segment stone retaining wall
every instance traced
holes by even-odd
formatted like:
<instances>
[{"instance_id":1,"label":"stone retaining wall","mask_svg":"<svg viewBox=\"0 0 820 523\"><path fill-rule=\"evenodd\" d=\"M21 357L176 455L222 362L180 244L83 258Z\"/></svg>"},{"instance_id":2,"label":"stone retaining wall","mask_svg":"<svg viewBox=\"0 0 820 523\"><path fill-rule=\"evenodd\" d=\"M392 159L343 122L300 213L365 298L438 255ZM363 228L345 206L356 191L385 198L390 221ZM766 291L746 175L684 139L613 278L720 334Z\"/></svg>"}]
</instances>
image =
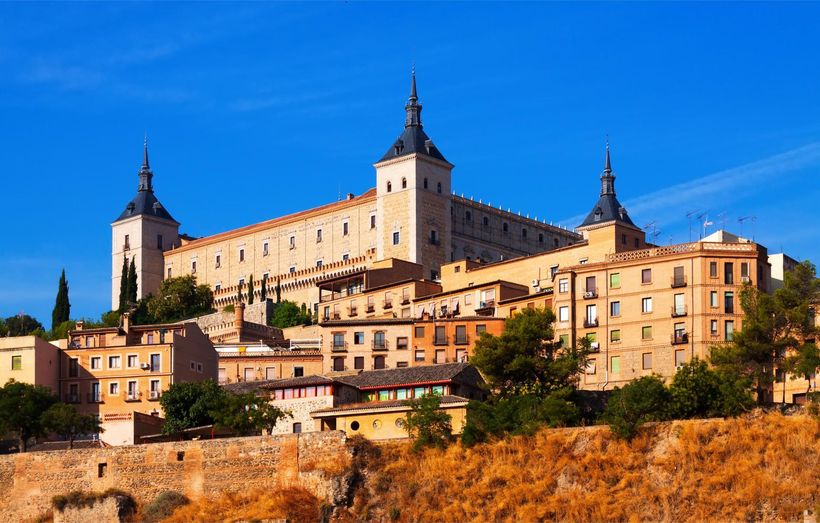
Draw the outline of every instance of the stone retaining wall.
<instances>
[{"instance_id":1,"label":"stone retaining wall","mask_svg":"<svg viewBox=\"0 0 820 523\"><path fill-rule=\"evenodd\" d=\"M175 490L193 499L204 495L211 496L225 492L296 485L303 486L328 503L337 505L343 502L347 492L349 474L329 474L316 466L316 462L351 463L352 452L347 445L344 433L336 431L302 434L177 442L93 449L0 455L0 521L23 521L36 517L50 508L53 496L77 490L101 492L113 487L129 492L139 504L149 503L162 491Z\"/></svg>"}]
</instances>

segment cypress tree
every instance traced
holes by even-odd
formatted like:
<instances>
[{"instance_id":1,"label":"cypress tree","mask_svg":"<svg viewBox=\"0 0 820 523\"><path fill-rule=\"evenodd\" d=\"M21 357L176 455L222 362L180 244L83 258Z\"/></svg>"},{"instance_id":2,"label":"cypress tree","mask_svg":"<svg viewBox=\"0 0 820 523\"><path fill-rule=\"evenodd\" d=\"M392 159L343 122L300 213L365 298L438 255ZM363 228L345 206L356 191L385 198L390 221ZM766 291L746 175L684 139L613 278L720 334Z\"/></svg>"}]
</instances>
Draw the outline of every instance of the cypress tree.
<instances>
[{"instance_id":1,"label":"cypress tree","mask_svg":"<svg viewBox=\"0 0 820 523\"><path fill-rule=\"evenodd\" d=\"M262 283L260 298L260 302L261 300L263 302L267 300L267 285L266 278L263 278Z\"/></svg>"},{"instance_id":2,"label":"cypress tree","mask_svg":"<svg viewBox=\"0 0 820 523\"><path fill-rule=\"evenodd\" d=\"M249 278L248 293L248 304L253 304L254 300L254 284L253 275L251 274Z\"/></svg>"},{"instance_id":3,"label":"cypress tree","mask_svg":"<svg viewBox=\"0 0 820 523\"><path fill-rule=\"evenodd\" d=\"M68 293L68 287L64 269L63 268L58 286L58 292L56 297L55 304L52 314L52 330L53 330L62 323L69 320L70 312L70 305Z\"/></svg>"},{"instance_id":4,"label":"cypress tree","mask_svg":"<svg viewBox=\"0 0 820 523\"><path fill-rule=\"evenodd\" d=\"M236 303L237 305L242 303L243 302L242 295L242 283L239 283L237 287L237 292Z\"/></svg>"},{"instance_id":5,"label":"cypress tree","mask_svg":"<svg viewBox=\"0 0 820 523\"><path fill-rule=\"evenodd\" d=\"M278 277L277 279L275 291L276 295L276 303L280 303L281 301L281 285L280 280Z\"/></svg>"},{"instance_id":6,"label":"cypress tree","mask_svg":"<svg viewBox=\"0 0 820 523\"><path fill-rule=\"evenodd\" d=\"M128 274L128 292L127 296L128 302L133 303L137 302L138 285L136 268L135 261L135 256L131 261Z\"/></svg>"},{"instance_id":7,"label":"cypress tree","mask_svg":"<svg viewBox=\"0 0 820 523\"><path fill-rule=\"evenodd\" d=\"M128 298L128 294L129 278L128 269L129 269L127 257L124 254L123 259L123 263L121 275L121 281L119 299L119 311L122 312L125 310L127 304Z\"/></svg>"}]
</instances>

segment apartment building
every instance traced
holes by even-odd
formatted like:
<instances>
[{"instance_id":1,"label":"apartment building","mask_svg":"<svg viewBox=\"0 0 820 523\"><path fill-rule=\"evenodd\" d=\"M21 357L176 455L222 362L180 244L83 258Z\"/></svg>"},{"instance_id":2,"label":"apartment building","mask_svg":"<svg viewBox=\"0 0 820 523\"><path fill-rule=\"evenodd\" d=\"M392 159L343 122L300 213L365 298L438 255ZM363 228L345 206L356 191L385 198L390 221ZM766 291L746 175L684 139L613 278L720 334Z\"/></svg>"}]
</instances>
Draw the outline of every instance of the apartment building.
<instances>
[{"instance_id":1,"label":"apartment building","mask_svg":"<svg viewBox=\"0 0 820 523\"><path fill-rule=\"evenodd\" d=\"M215 349L218 355L218 380L220 384L225 384L274 380L286 378L295 378L323 373L323 359L320 340L315 340L310 346L304 345L300 348L295 348L291 345L287 346L269 346L261 343L253 344L226 344L216 345Z\"/></svg>"},{"instance_id":2,"label":"apartment building","mask_svg":"<svg viewBox=\"0 0 820 523\"><path fill-rule=\"evenodd\" d=\"M0 388L10 380L46 387L56 393L58 391L57 384L57 377L59 361L58 347L36 336L20 336L16 337L0 337Z\"/></svg>"},{"instance_id":3,"label":"apartment building","mask_svg":"<svg viewBox=\"0 0 820 523\"><path fill-rule=\"evenodd\" d=\"M78 322L77 328L69 333L68 347L62 351L58 386L63 402L75 404L80 413L99 415L105 430L101 439L112 444L133 443L139 439L133 426L133 412L162 417L163 413L159 402L162 392L175 383L217 378L218 356L211 342L193 321L160 325L130 325L128 314L124 314L122 327L84 329L82 322Z\"/></svg>"}]
</instances>

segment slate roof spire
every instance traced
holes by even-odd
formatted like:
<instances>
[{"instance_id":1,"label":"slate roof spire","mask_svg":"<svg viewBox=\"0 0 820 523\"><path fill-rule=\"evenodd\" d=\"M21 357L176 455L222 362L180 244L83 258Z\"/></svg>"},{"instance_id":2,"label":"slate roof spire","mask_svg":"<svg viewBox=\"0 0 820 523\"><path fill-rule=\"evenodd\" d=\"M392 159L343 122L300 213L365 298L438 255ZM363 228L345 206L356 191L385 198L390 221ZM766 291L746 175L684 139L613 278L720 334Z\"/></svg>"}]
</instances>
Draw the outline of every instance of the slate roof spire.
<instances>
[{"instance_id":1,"label":"slate roof spire","mask_svg":"<svg viewBox=\"0 0 820 523\"><path fill-rule=\"evenodd\" d=\"M146 191L153 192L152 181L153 174L150 169L148 151L148 140L146 134L144 141L144 147L143 162L138 174L139 180L138 191Z\"/></svg>"},{"instance_id":2,"label":"slate roof spire","mask_svg":"<svg viewBox=\"0 0 820 523\"><path fill-rule=\"evenodd\" d=\"M137 194L127 205L125 209L120 215L115 222L141 215L147 215L177 223L170 214L158 200L153 191L153 187L152 183L153 173L149 166L148 141L147 134L144 140L143 157L142 164L138 172L139 183Z\"/></svg>"},{"instance_id":3,"label":"slate roof spire","mask_svg":"<svg viewBox=\"0 0 820 523\"><path fill-rule=\"evenodd\" d=\"M411 80L411 88L409 97L406 106L405 104L406 116L405 127L415 126L422 127L421 118L420 116L422 108L421 104L418 103L415 72L415 68L413 66Z\"/></svg>"},{"instance_id":4,"label":"slate roof spire","mask_svg":"<svg viewBox=\"0 0 820 523\"><path fill-rule=\"evenodd\" d=\"M601 223L611 222L615 221L635 227L625 208L620 203L617 199L614 185L615 177L612 170L609 143L607 138L604 169L601 176L601 188L599 200L578 228L588 227Z\"/></svg>"},{"instance_id":5,"label":"slate roof spire","mask_svg":"<svg viewBox=\"0 0 820 523\"><path fill-rule=\"evenodd\" d=\"M378 162L413 154L423 155L447 162L441 153L422 129L421 114L422 106L418 100L415 71L415 67L412 68L410 94L405 105L406 114L404 131Z\"/></svg>"}]
</instances>

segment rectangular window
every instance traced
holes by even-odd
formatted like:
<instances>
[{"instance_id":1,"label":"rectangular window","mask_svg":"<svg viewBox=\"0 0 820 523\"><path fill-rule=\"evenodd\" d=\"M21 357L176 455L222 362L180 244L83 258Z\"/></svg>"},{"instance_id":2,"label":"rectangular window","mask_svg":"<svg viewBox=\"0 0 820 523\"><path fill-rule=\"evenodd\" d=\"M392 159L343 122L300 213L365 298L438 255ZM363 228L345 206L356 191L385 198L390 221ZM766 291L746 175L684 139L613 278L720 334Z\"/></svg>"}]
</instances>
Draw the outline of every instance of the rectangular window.
<instances>
[{"instance_id":1,"label":"rectangular window","mask_svg":"<svg viewBox=\"0 0 820 523\"><path fill-rule=\"evenodd\" d=\"M269 242L265 241L262 246L263 248L263 256L268 256L269 254Z\"/></svg>"},{"instance_id":2,"label":"rectangular window","mask_svg":"<svg viewBox=\"0 0 820 523\"><path fill-rule=\"evenodd\" d=\"M400 241L400 234L397 230L397 232L393 232L392 239L393 246L394 245L399 245Z\"/></svg>"},{"instance_id":3,"label":"rectangular window","mask_svg":"<svg viewBox=\"0 0 820 523\"><path fill-rule=\"evenodd\" d=\"M651 269L643 269L641 273L641 283L644 284L648 284L652 282L652 273Z\"/></svg>"},{"instance_id":4,"label":"rectangular window","mask_svg":"<svg viewBox=\"0 0 820 523\"><path fill-rule=\"evenodd\" d=\"M102 358L100 357L91 357L90 360L91 369L96 370L101 369L102 367Z\"/></svg>"},{"instance_id":5,"label":"rectangular window","mask_svg":"<svg viewBox=\"0 0 820 523\"><path fill-rule=\"evenodd\" d=\"M679 367L686 364L686 359L685 350L681 349L675 351L675 367Z\"/></svg>"},{"instance_id":6,"label":"rectangular window","mask_svg":"<svg viewBox=\"0 0 820 523\"><path fill-rule=\"evenodd\" d=\"M364 344L364 333L363 331L361 332L354 332L354 343L355 345L359 345ZM343 334L341 334L342 339L343 341ZM335 335L334 335L334 341L335 339Z\"/></svg>"},{"instance_id":7,"label":"rectangular window","mask_svg":"<svg viewBox=\"0 0 820 523\"><path fill-rule=\"evenodd\" d=\"M245 258L245 252L244 248L240 248L239 251L239 262L244 262Z\"/></svg>"},{"instance_id":8,"label":"rectangular window","mask_svg":"<svg viewBox=\"0 0 820 523\"><path fill-rule=\"evenodd\" d=\"M456 336L455 343L458 344L465 344L469 341L467 339L466 326L464 325L457 325L455 331L455 338Z\"/></svg>"},{"instance_id":9,"label":"rectangular window","mask_svg":"<svg viewBox=\"0 0 820 523\"><path fill-rule=\"evenodd\" d=\"M341 357L335 357L337 358L332 358L332 365L333 371L344 371L345 369L345 358Z\"/></svg>"},{"instance_id":10,"label":"rectangular window","mask_svg":"<svg viewBox=\"0 0 820 523\"><path fill-rule=\"evenodd\" d=\"M435 363L440 364L446 363L446 351L444 350L436 350L435 353Z\"/></svg>"},{"instance_id":11,"label":"rectangular window","mask_svg":"<svg viewBox=\"0 0 820 523\"><path fill-rule=\"evenodd\" d=\"M295 236L291 235L289 238L289 249L294 249L296 245L296 240Z\"/></svg>"},{"instance_id":12,"label":"rectangular window","mask_svg":"<svg viewBox=\"0 0 820 523\"><path fill-rule=\"evenodd\" d=\"M642 356L642 369L647 370L653 369L652 368L652 354L650 353L643 353Z\"/></svg>"},{"instance_id":13,"label":"rectangular window","mask_svg":"<svg viewBox=\"0 0 820 523\"><path fill-rule=\"evenodd\" d=\"M560 306L559 309L558 320L561 322L565 322L569 321L569 307L567 306Z\"/></svg>"},{"instance_id":14,"label":"rectangular window","mask_svg":"<svg viewBox=\"0 0 820 523\"><path fill-rule=\"evenodd\" d=\"M718 299L718 292L716 291L711 291L710 294L710 305L712 308L716 308L719 306Z\"/></svg>"},{"instance_id":15,"label":"rectangular window","mask_svg":"<svg viewBox=\"0 0 820 523\"><path fill-rule=\"evenodd\" d=\"M89 402L101 402L101 391L99 382L92 382L90 392Z\"/></svg>"},{"instance_id":16,"label":"rectangular window","mask_svg":"<svg viewBox=\"0 0 820 523\"><path fill-rule=\"evenodd\" d=\"M611 363L610 368L612 373L615 374L619 374L621 371L621 360L620 356L612 356L610 359Z\"/></svg>"},{"instance_id":17,"label":"rectangular window","mask_svg":"<svg viewBox=\"0 0 820 523\"><path fill-rule=\"evenodd\" d=\"M22 370L22 356L20 355L13 355L11 359L11 370Z\"/></svg>"},{"instance_id":18,"label":"rectangular window","mask_svg":"<svg viewBox=\"0 0 820 523\"><path fill-rule=\"evenodd\" d=\"M167 269L167 278L171 278L172 276L172 267L169 266Z\"/></svg>"},{"instance_id":19,"label":"rectangular window","mask_svg":"<svg viewBox=\"0 0 820 523\"><path fill-rule=\"evenodd\" d=\"M734 313L734 306L733 292L724 292L724 305L725 313L730 314Z\"/></svg>"},{"instance_id":20,"label":"rectangular window","mask_svg":"<svg viewBox=\"0 0 820 523\"><path fill-rule=\"evenodd\" d=\"M686 314L685 298L684 294L680 293L674 295L673 300L673 314L678 317Z\"/></svg>"},{"instance_id":21,"label":"rectangular window","mask_svg":"<svg viewBox=\"0 0 820 523\"><path fill-rule=\"evenodd\" d=\"M221 266L221 255L217 254L215 257L215 268L220 268Z\"/></svg>"},{"instance_id":22,"label":"rectangular window","mask_svg":"<svg viewBox=\"0 0 820 523\"><path fill-rule=\"evenodd\" d=\"M727 262L724 265L724 284L733 284L733 263Z\"/></svg>"},{"instance_id":23,"label":"rectangular window","mask_svg":"<svg viewBox=\"0 0 820 523\"><path fill-rule=\"evenodd\" d=\"M610 303L610 315L613 317L619 317L620 315L620 302L618 301L614 301Z\"/></svg>"},{"instance_id":24,"label":"rectangular window","mask_svg":"<svg viewBox=\"0 0 820 523\"><path fill-rule=\"evenodd\" d=\"M265 370L265 379L268 380L272 380L276 378L276 371L275 367L266 367Z\"/></svg>"},{"instance_id":25,"label":"rectangular window","mask_svg":"<svg viewBox=\"0 0 820 523\"><path fill-rule=\"evenodd\" d=\"M477 338L478 337L480 337L483 332L486 332L486 325L484 324L477 324L475 330Z\"/></svg>"},{"instance_id":26,"label":"rectangular window","mask_svg":"<svg viewBox=\"0 0 820 523\"><path fill-rule=\"evenodd\" d=\"M564 293L568 292L568 279L564 278L560 279L559 280L559 291L560 293Z\"/></svg>"},{"instance_id":27,"label":"rectangular window","mask_svg":"<svg viewBox=\"0 0 820 523\"><path fill-rule=\"evenodd\" d=\"M127 400L134 400L139 398L137 382L132 380L127 382Z\"/></svg>"},{"instance_id":28,"label":"rectangular window","mask_svg":"<svg viewBox=\"0 0 820 523\"><path fill-rule=\"evenodd\" d=\"M150 357L150 371L153 372L158 372L160 371L160 367L161 355L159 354L151 354Z\"/></svg>"},{"instance_id":29,"label":"rectangular window","mask_svg":"<svg viewBox=\"0 0 820 523\"><path fill-rule=\"evenodd\" d=\"M716 337L719 333L718 332L718 320L712 319L714 320L710 320L710 334Z\"/></svg>"},{"instance_id":30,"label":"rectangular window","mask_svg":"<svg viewBox=\"0 0 820 523\"><path fill-rule=\"evenodd\" d=\"M684 272L684 266L675 266L673 269L672 287L681 287L686 285L686 280Z\"/></svg>"},{"instance_id":31,"label":"rectangular window","mask_svg":"<svg viewBox=\"0 0 820 523\"><path fill-rule=\"evenodd\" d=\"M613 288L619 288L620 286L620 274L618 273L614 273L610 274L610 287Z\"/></svg>"},{"instance_id":32,"label":"rectangular window","mask_svg":"<svg viewBox=\"0 0 820 523\"><path fill-rule=\"evenodd\" d=\"M643 326L642 329L642 339L644 340L648 340L652 339L652 327L650 326Z\"/></svg>"},{"instance_id":33,"label":"rectangular window","mask_svg":"<svg viewBox=\"0 0 820 523\"><path fill-rule=\"evenodd\" d=\"M385 331L376 331L373 335L373 349L384 349L388 346L386 344Z\"/></svg>"},{"instance_id":34,"label":"rectangular window","mask_svg":"<svg viewBox=\"0 0 820 523\"><path fill-rule=\"evenodd\" d=\"M302 425L300 422L297 422L293 423L293 433L297 433L297 434L302 432Z\"/></svg>"},{"instance_id":35,"label":"rectangular window","mask_svg":"<svg viewBox=\"0 0 820 523\"><path fill-rule=\"evenodd\" d=\"M340 350L345 348L345 344L344 333L333 333L333 350Z\"/></svg>"},{"instance_id":36,"label":"rectangular window","mask_svg":"<svg viewBox=\"0 0 820 523\"><path fill-rule=\"evenodd\" d=\"M343 231L343 236L347 236L349 233L349 222L345 221L342 225Z\"/></svg>"},{"instance_id":37,"label":"rectangular window","mask_svg":"<svg viewBox=\"0 0 820 523\"><path fill-rule=\"evenodd\" d=\"M714 262L710 262L709 267L709 272L710 278L718 278L718 266L717 262L712 261Z\"/></svg>"},{"instance_id":38,"label":"rectangular window","mask_svg":"<svg viewBox=\"0 0 820 523\"><path fill-rule=\"evenodd\" d=\"M734 325L734 321L728 319L725 323L725 340L728 341L732 341L733 339Z\"/></svg>"},{"instance_id":39,"label":"rectangular window","mask_svg":"<svg viewBox=\"0 0 820 523\"><path fill-rule=\"evenodd\" d=\"M109 385L109 395L112 396L117 396L119 393L119 383L117 382L110 382Z\"/></svg>"},{"instance_id":40,"label":"rectangular window","mask_svg":"<svg viewBox=\"0 0 820 523\"><path fill-rule=\"evenodd\" d=\"M78 377L79 369L79 362L77 358L69 358L68 377Z\"/></svg>"},{"instance_id":41,"label":"rectangular window","mask_svg":"<svg viewBox=\"0 0 820 523\"><path fill-rule=\"evenodd\" d=\"M749 280L749 266L748 262L742 262L740 268L741 266L741 282L745 282Z\"/></svg>"},{"instance_id":42,"label":"rectangular window","mask_svg":"<svg viewBox=\"0 0 820 523\"><path fill-rule=\"evenodd\" d=\"M621 331L618 329L610 331L610 341L614 343L622 341L621 340Z\"/></svg>"},{"instance_id":43,"label":"rectangular window","mask_svg":"<svg viewBox=\"0 0 820 523\"><path fill-rule=\"evenodd\" d=\"M424 337L425 329L423 326L416 326L414 329L414 336L417 338L422 338Z\"/></svg>"},{"instance_id":44,"label":"rectangular window","mask_svg":"<svg viewBox=\"0 0 820 523\"><path fill-rule=\"evenodd\" d=\"M304 368L300 366L295 366L293 370L294 376L295 377L300 377L304 376Z\"/></svg>"},{"instance_id":45,"label":"rectangular window","mask_svg":"<svg viewBox=\"0 0 820 523\"><path fill-rule=\"evenodd\" d=\"M443 345L447 343L446 331L444 326L437 326L436 325L434 335L435 333L434 342L435 345Z\"/></svg>"},{"instance_id":46,"label":"rectangular window","mask_svg":"<svg viewBox=\"0 0 820 523\"><path fill-rule=\"evenodd\" d=\"M111 369L120 369L121 367L121 357L119 356L109 356L108 361L108 368Z\"/></svg>"},{"instance_id":47,"label":"rectangular window","mask_svg":"<svg viewBox=\"0 0 820 523\"><path fill-rule=\"evenodd\" d=\"M397 337L396 342L396 349L399 350L407 350L409 345L407 337Z\"/></svg>"},{"instance_id":48,"label":"rectangular window","mask_svg":"<svg viewBox=\"0 0 820 523\"><path fill-rule=\"evenodd\" d=\"M567 334L563 334L559 336L559 340L561 344L561 347L568 347L569 345L569 335Z\"/></svg>"},{"instance_id":49,"label":"rectangular window","mask_svg":"<svg viewBox=\"0 0 820 523\"><path fill-rule=\"evenodd\" d=\"M642 313L651 313L652 311L652 298L650 297L644 297L646 298L642 298Z\"/></svg>"},{"instance_id":50,"label":"rectangular window","mask_svg":"<svg viewBox=\"0 0 820 523\"><path fill-rule=\"evenodd\" d=\"M370 215L370 229L375 229L376 227L376 215Z\"/></svg>"},{"instance_id":51,"label":"rectangular window","mask_svg":"<svg viewBox=\"0 0 820 523\"><path fill-rule=\"evenodd\" d=\"M354 369L359 370L363 370L364 368L364 357L360 356L358 356L354 358Z\"/></svg>"},{"instance_id":52,"label":"rectangular window","mask_svg":"<svg viewBox=\"0 0 820 523\"><path fill-rule=\"evenodd\" d=\"M128 234L126 234L124 240L124 250L129 250L130 248L130 238Z\"/></svg>"},{"instance_id":53,"label":"rectangular window","mask_svg":"<svg viewBox=\"0 0 820 523\"><path fill-rule=\"evenodd\" d=\"M196 274L197 270L197 262L196 260L192 260L191 263L191 270L192 274Z\"/></svg>"},{"instance_id":54,"label":"rectangular window","mask_svg":"<svg viewBox=\"0 0 820 523\"><path fill-rule=\"evenodd\" d=\"M163 236L161 235L157 235L157 249L162 250L163 248Z\"/></svg>"},{"instance_id":55,"label":"rectangular window","mask_svg":"<svg viewBox=\"0 0 820 523\"><path fill-rule=\"evenodd\" d=\"M585 283L586 283L585 291L586 293L595 294L597 289L596 286L596 277L594 276L588 276L590 277L586 277Z\"/></svg>"},{"instance_id":56,"label":"rectangular window","mask_svg":"<svg viewBox=\"0 0 820 523\"><path fill-rule=\"evenodd\" d=\"M414 356L414 361L419 362L424 362L425 360L425 351L421 350L416 350Z\"/></svg>"},{"instance_id":57,"label":"rectangular window","mask_svg":"<svg viewBox=\"0 0 820 523\"><path fill-rule=\"evenodd\" d=\"M322 261L321 259L316 261L316 266L317 268L321 268L323 265L323 259Z\"/></svg>"},{"instance_id":58,"label":"rectangular window","mask_svg":"<svg viewBox=\"0 0 820 523\"><path fill-rule=\"evenodd\" d=\"M597 309L596 305L586 305L586 320L587 326L597 325Z\"/></svg>"},{"instance_id":59,"label":"rectangular window","mask_svg":"<svg viewBox=\"0 0 820 523\"><path fill-rule=\"evenodd\" d=\"M323 238L322 237L322 229L317 229L316 234L316 241L317 243L321 243Z\"/></svg>"}]
</instances>

